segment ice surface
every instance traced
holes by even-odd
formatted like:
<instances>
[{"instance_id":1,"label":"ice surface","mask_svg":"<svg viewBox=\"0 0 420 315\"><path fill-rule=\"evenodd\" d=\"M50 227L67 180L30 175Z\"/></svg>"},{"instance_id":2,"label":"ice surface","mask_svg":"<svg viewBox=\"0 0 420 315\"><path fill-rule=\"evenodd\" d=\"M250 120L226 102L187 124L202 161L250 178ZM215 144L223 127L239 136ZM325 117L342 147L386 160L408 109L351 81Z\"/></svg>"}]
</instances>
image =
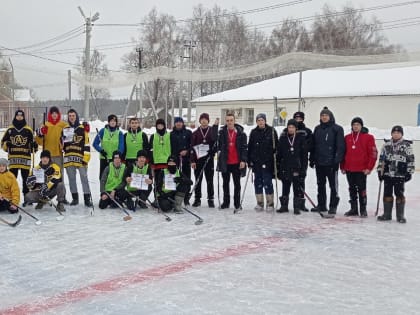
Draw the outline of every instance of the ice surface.
<instances>
[{"instance_id":1,"label":"ice surface","mask_svg":"<svg viewBox=\"0 0 420 315\"><path fill-rule=\"evenodd\" d=\"M82 205L75 207L67 206L66 218L60 222L55 220L57 213L49 207L37 211L32 207L25 208L44 222L37 227L34 220L24 214L21 225L15 228L0 224L0 314L25 314L37 307L40 314L419 314L418 292L420 292L420 244L418 203L420 199L418 192L420 179L417 173L407 185L407 224L377 222L373 216L376 206L378 183L375 174L368 178L368 219L346 218L342 214L349 209L346 177L339 175L341 203L335 220L322 219L317 213L305 213L301 215L257 213L253 209L255 202L251 179L247 186L243 211L235 215L232 210L209 209L204 197L200 209L189 208L204 218L203 225L194 225L196 219L188 213L180 215L170 214L173 222L166 222L164 216L151 210L138 210L128 222L122 220L124 214L118 209L99 210L97 206L99 189L98 174L98 154L93 152L89 172L95 205L95 215L90 217L90 210ZM307 193L316 200L315 171L309 170ZM1 217L12 221L16 216L2 212ZM215 176L216 193L217 197L217 176ZM24 305L22 309L9 310ZM220 195L222 190L220 177Z\"/></svg>"}]
</instances>

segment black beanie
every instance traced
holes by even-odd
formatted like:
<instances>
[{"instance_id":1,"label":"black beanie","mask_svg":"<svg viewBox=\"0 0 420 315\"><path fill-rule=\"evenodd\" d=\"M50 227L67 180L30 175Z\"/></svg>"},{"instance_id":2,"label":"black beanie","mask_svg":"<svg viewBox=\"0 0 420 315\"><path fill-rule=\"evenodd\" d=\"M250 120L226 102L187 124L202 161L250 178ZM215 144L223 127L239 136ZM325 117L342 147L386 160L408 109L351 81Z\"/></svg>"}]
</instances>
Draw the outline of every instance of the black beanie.
<instances>
[{"instance_id":1,"label":"black beanie","mask_svg":"<svg viewBox=\"0 0 420 315\"><path fill-rule=\"evenodd\" d=\"M395 131L402 133L400 134L404 135L403 127L399 125L395 125L397 126L392 127L391 134L394 132L397 132Z\"/></svg>"},{"instance_id":2,"label":"black beanie","mask_svg":"<svg viewBox=\"0 0 420 315\"><path fill-rule=\"evenodd\" d=\"M47 157L51 160L51 154L49 150L45 150L41 152L40 157L40 158Z\"/></svg>"},{"instance_id":3,"label":"black beanie","mask_svg":"<svg viewBox=\"0 0 420 315\"><path fill-rule=\"evenodd\" d=\"M295 119L299 117L302 118L303 121L305 119L305 115L304 112L298 111L299 112L295 112L293 116L294 120Z\"/></svg>"},{"instance_id":4,"label":"black beanie","mask_svg":"<svg viewBox=\"0 0 420 315\"><path fill-rule=\"evenodd\" d=\"M174 156L169 156L167 160L167 163L171 162L175 162L173 163L177 164L177 158Z\"/></svg>"},{"instance_id":5,"label":"black beanie","mask_svg":"<svg viewBox=\"0 0 420 315\"><path fill-rule=\"evenodd\" d=\"M157 119L155 124L157 128L157 125L161 124L162 125L166 128L166 124L164 120L165 119L160 119L162 118L158 119Z\"/></svg>"},{"instance_id":6,"label":"black beanie","mask_svg":"<svg viewBox=\"0 0 420 315\"><path fill-rule=\"evenodd\" d=\"M120 157L118 158L122 159L122 155L120 151L117 150L113 152L112 156L112 160L117 157Z\"/></svg>"},{"instance_id":7,"label":"black beanie","mask_svg":"<svg viewBox=\"0 0 420 315\"><path fill-rule=\"evenodd\" d=\"M363 128L363 122L362 118L358 117L356 117L352 119L351 124L352 125L355 123L359 123Z\"/></svg>"},{"instance_id":8,"label":"black beanie","mask_svg":"<svg viewBox=\"0 0 420 315\"><path fill-rule=\"evenodd\" d=\"M137 153L137 158L142 156L147 158L148 155L146 150L139 150Z\"/></svg>"},{"instance_id":9,"label":"black beanie","mask_svg":"<svg viewBox=\"0 0 420 315\"><path fill-rule=\"evenodd\" d=\"M49 109L49 113L51 114L55 112L55 113L60 114L60 112L58 108L59 107L53 106Z\"/></svg>"},{"instance_id":10,"label":"black beanie","mask_svg":"<svg viewBox=\"0 0 420 315\"><path fill-rule=\"evenodd\" d=\"M296 127L297 129L298 124L296 120L294 119L290 119L289 121L288 119L287 126L292 125Z\"/></svg>"},{"instance_id":11,"label":"black beanie","mask_svg":"<svg viewBox=\"0 0 420 315\"><path fill-rule=\"evenodd\" d=\"M328 115L331 119L333 115L332 112L328 109L329 108L325 106L320 113L320 115Z\"/></svg>"},{"instance_id":12,"label":"black beanie","mask_svg":"<svg viewBox=\"0 0 420 315\"><path fill-rule=\"evenodd\" d=\"M111 120L115 120L117 124L118 122L118 120L116 115L112 114L111 113L108 117L108 124Z\"/></svg>"},{"instance_id":13,"label":"black beanie","mask_svg":"<svg viewBox=\"0 0 420 315\"><path fill-rule=\"evenodd\" d=\"M16 110L15 114L15 118L18 114L21 114L25 120L25 114L23 110L19 109L17 110Z\"/></svg>"}]
</instances>

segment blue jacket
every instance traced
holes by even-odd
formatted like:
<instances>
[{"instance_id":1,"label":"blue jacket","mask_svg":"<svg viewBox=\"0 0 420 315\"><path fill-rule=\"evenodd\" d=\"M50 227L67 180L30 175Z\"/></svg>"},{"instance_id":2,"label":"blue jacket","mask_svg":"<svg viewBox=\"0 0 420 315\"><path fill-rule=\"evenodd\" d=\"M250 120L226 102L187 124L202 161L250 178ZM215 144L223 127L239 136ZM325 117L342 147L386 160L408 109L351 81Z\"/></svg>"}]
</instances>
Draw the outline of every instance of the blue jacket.
<instances>
[{"instance_id":1,"label":"blue jacket","mask_svg":"<svg viewBox=\"0 0 420 315\"><path fill-rule=\"evenodd\" d=\"M93 147L99 152L101 152L102 151L101 142L103 138L105 128L107 128L111 131L114 131L119 128L118 127L112 128L109 127L109 125L107 125L99 131L96 136L93 143ZM122 154L124 153L125 147L124 140L124 136L123 132L120 131L119 136L119 140L118 151Z\"/></svg>"}]
</instances>

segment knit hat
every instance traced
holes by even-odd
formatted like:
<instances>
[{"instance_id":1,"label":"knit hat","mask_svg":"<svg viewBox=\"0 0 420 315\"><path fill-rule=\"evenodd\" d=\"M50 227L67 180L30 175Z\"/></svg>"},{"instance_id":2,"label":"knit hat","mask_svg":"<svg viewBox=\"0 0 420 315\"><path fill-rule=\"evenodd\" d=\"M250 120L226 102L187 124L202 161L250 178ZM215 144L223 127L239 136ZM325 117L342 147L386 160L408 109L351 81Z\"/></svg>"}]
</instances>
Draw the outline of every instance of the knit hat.
<instances>
[{"instance_id":1,"label":"knit hat","mask_svg":"<svg viewBox=\"0 0 420 315\"><path fill-rule=\"evenodd\" d=\"M175 117L174 119L174 123L176 123L180 122L184 123L183 118L181 117Z\"/></svg>"},{"instance_id":2,"label":"knit hat","mask_svg":"<svg viewBox=\"0 0 420 315\"><path fill-rule=\"evenodd\" d=\"M117 116L113 114L110 114L108 117L108 124L111 120L115 120L116 124L118 121Z\"/></svg>"},{"instance_id":3,"label":"knit hat","mask_svg":"<svg viewBox=\"0 0 420 315\"><path fill-rule=\"evenodd\" d=\"M60 112L58 108L59 107L53 106L49 109L49 113L51 114L55 112L55 113L60 114Z\"/></svg>"},{"instance_id":4,"label":"knit hat","mask_svg":"<svg viewBox=\"0 0 420 315\"><path fill-rule=\"evenodd\" d=\"M8 160L5 158L0 158L0 165L5 165L7 168L8 164Z\"/></svg>"},{"instance_id":5,"label":"knit hat","mask_svg":"<svg viewBox=\"0 0 420 315\"><path fill-rule=\"evenodd\" d=\"M303 120L305 119L305 115L304 112L298 111L299 112L295 112L293 116L293 119L295 119L299 117L300 118Z\"/></svg>"},{"instance_id":6,"label":"knit hat","mask_svg":"<svg viewBox=\"0 0 420 315\"><path fill-rule=\"evenodd\" d=\"M51 159L51 154L49 150L45 150L41 152L40 157L40 158L47 157L50 159Z\"/></svg>"},{"instance_id":7,"label":"knit hat","mask_svg":"<svg viewBox=\"0 0 420 315\"><path fill-rule=\"evenodd\" d=\"M297 129L298 123L295 119L290 119L289 121L288 119L287 126L292 125L296 127Z\"/></svg>"},{"instance_id":8,"label":"knit hat","mask_svg":"<svg viewBox=\"0 0 420 315\"><path fill-rule=\"evenodd\" d=\"M205 119L209 122L210 121L209 116L209 115L208 113L202 113L199 117L199 121L203 120L201 119Z\"/></svg>"},{"instance_id":9,"label":"knit hat","mask_svg":"<svg viewBox=\"0 0 420 315\"><path fill-rule=\"evenodd\" d=\"M118 157L118 158L122 159L122 156L121 151L120 153L117 149L116 151L114 151L112 155L112 159L114 159Z\"/></svg>"},{"instance_id":10,"label":"knit hat","mask_svg":"<svg viewBox=\"0 0 420 315\"><path fill-rule=\"evenodd\" d=\"M23 110L19 109L17 111L16 109L15 116L15 117L19 115L17 114L21 114L25 120L25 114Z\"/></svg>"},{"instance_id":11,"label":"knit hat","mask_svg":"<svg viewBox=\"0 0 420 315\"><path fill-rule=\"evenodd\" d=\"M161 125L165 126L166 129L166 124L164 120L165 119L158 118L160 119L157 119L155 124L157 128L157 125L161 124Z\"/></svg>"},{"instance_id":12,"label":"knit hat","mask_svg":"<svg viewBox=\"0 0 420 315\"><path fill-rule=\"evenodd\" d=\"M148 155L146 150L139 150L137 153L137 158L140 157L146 157L146 159Z\"/></svg>"},{"instance_id":13,"label":"knit hat","mask_svg":"<svg viewBox=\"0 0 420 315\"><path fill-rule=\"evenodd\" d=\"M177 164L177 158L174 156L169 156L167 160L167 163L171 162L175 162L173 163Z\"/></svg>"},{"instance_id":14,"label":"knit hat","mask_svg":"<svg viewBox=\"0 0 420 315\"><path fill-rule=\"evenodd\" d=\"M354 123L358 123L362 126L363 126L363 122L362 118L358 117L356 117L352 119L351 124L352 126Z\"/></svg>"},{"instance_id":15,"label":"knit hat","mask_svg":"<svg viewBox=\"0 0 420 315\"><path fill-rule=\"evenodd\" d=\"M331 119L333 116L332 112L328 109L329 108L325 106L320 113L320 117L322 115L328 115Z\"/></svg>"},{"instance_id":16,"label":"knit hat","mask_svg":"<svg viewBox=\"0 0 420 315\"><path fill-rule=\"evenodd\" d=\"M263 113L259 113L256 117L256 121L258 121L258 119L263 119L266 123L266 114Z\"/></svg>"},{"instance_id":17,"label":"knit hat","mask_svg":"<svg viewBox=\"0 0 420 315\"><path fill-rule=\"evenodd\" d=\"M403 127L399 125L395 125L397 126L392 127L391 134L394 132L400 132L403 136L404 134Z\"/></svg>"}]
</instances>

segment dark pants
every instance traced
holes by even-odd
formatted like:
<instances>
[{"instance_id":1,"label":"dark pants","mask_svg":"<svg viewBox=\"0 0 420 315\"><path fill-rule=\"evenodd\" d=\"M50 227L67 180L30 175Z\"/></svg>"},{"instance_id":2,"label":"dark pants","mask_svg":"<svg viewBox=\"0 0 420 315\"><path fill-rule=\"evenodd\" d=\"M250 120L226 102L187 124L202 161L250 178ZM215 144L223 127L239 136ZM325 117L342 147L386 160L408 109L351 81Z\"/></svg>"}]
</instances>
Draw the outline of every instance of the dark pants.
<instances>
[{"instance_id":1,"label":"dark pants","mask_svg":"<svg viewBox=\"0 0 420 315\"><path fill-rule=\"evenodd\" d=\"M400 199L404 198L405 184L404 179L402 178L395 178L385 177L384 180L384 198L387 197L393 197L394 193L396 197Z\"/></svg>"},{"instance_id":2,"label":"dark pants","mask_svg":"<svg viewBox=\"0 0 420 315\"><path fill-rule=\"evenodd\" d=\"M105 169L109 164L110 162L106 159L100 159L100 167L99 178L101 181L102 174Z\"/></svg>"},{"instance_id":3,"label":"dark pants","mask_svg":"<svg viewBox=\"0 0 420 315\"><path fill-rule=\"evenodd\" d=\"M302 188L302 184L303 180L298 176L294 176L293 175L292 180L288 179L283 179L282 182L282 196L288 197L290 193L290 189L293 184L293 188L294 198L303 198L304 196Z\"/></svg>"},{"instance_id":4,"label":"dark pants","mask_svg":"<svg viewBox=\"0 0 420 315\"><path fill-rule=\"evenodd\" d=\"M318 206L326 207L327 196L326 193L326 184L327 178L329 183L331 193L330 194L330 205L333 204L338 203L338 172L334 170L332 166L320 166L316 165L316 172L318 192Z\"/></svg>"},{"instance_id":5,"label":"dark pants","mask_svg":"<svg viewBox=\"0 0 420 315\"><path fill-rule=\"evenodd\" d=\"M214 186L213 182L214 172L214 160L211 156L204 169L203 174L201 174L203 168L206 161L206 158L199 159L196 164L196 168L194 172L196 182L195 191L194 190L195 195L195 199L201 199L202 195L201 190L201 186L203 177L205 176L207 185L207 200L214 200Z\"/></svg>"},{"instance_id":6,"label":"dark pants","mask_svg":"<svg viewBox=\"0 0 420 315\"><path fill-rule=\"evenodd\" d=\"M27 186L27 179L29 175L29 171L28 169L16 168L10 168L10 170L14 175L16 178L17 180L19 170L21 171L22 183L22 190L23 194L25 194L30 191L29 190Z\"/></svg>"},{"instance_id":7,"label":"dark pants","mask_svg":"<svg viewBox=\"0 0 420 315\"><path fill-rule=\"evenodd\" d=\"M10 206L11 206L10 202L3 199L4 200L0 200L0 211L5 211L7 210L12 213L15 213L17 210L16 211L10 210Z\"/></svg>"},{"instance_id":8,"label":"dark pants","mask_svg":"<svg viewBox=\"0 0 420 315\"><path fill-rule=\"evenodd\" d=\"M274 193L272 180L273 178L273 172L268 170L267 168L263 168L260 167L253 169L254 173L254 184L255 194L263 194L263 189L267 195L271 195Z\"/></svg>"},{"instance_id":9,"label":"dark pants","mask_svg":"<svg viewBox=\"0 0 420 315\"><path fill-rule=\"evenodd\" d=\"M104 209L110 206L114 208L116 208L119 206L111 200L112 199L108 197L108 198L104 200L100 199L99 203L99 207L100 209ZM116 191L115 195L114 196L114 200L119 203L121 204L126 200L123 198L126 198L128 194L126 196L123 190L119 191ZM110 193L110 192L111 191L107 192Z\"/></svg>"},{"instance_id":10,"label":"dark pants","mask_svg":"<svg viewBox=\"0 0 420 315\"><path fill-rule=\"evenodd\" d=\"M346 175L349 186L349 190L350 200L353 201L357 201L358 197L360 202L362 202L366 197L366 184L367 176L362 172L346 172Z\"/></svg>"},{"instance_id":11,"label":"dark pants","mask_svg":"<svg viewBox=\"0 0 420 315\"><path fill-rule=\"evenodd\" d=\"M168 212L173 210L175 205L174 202L176 191L170 191L172 192L168 192L161 195L157 198L160 210L164 212Z\"/></svg>"},{"instance_id":12,"label":"dark pants","mask_svg":"<svg viewBox=\"0 0 420 315\"><path fill-rule=\"evenodd\" d=\"M127 192L127 195L131 197L135 196L139 198L142 201L146 202L148 199L152 189L152 187L153 186L149 185L149 189L147 190L140 190L130 191L131 195Z\"/></svg>"},{"instance_id":13,"label":"dark pants","mask_svg":"<svg viewBox=\"0 0 420 315\"><path fill-rule=\"evenodd\" d=\"M240 199L241 185L240 180L241 176L241 172L239 168L239 164L228 164L227 167L227 172L222 173L224 194L223 201L224 203L229 204L230 202L230 175L232 174L233 181L234 185L234 204L235 208L239 208L240 206Z\"/></svg>"}]
</instances>

